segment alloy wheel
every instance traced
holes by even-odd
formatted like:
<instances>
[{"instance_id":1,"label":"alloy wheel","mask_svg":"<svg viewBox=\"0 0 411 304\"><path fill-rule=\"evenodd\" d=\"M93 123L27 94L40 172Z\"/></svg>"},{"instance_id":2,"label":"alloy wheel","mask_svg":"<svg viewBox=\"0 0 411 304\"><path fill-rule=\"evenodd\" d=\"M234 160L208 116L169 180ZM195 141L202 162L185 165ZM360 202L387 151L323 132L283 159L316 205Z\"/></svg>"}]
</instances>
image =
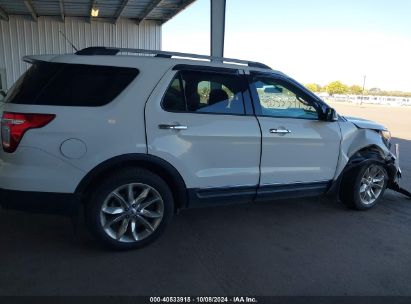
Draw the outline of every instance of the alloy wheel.
<instances>
[{"instance_id":1,"label":"alloy wheel","mask_svg":"<svg viewBox=\"0 0 411 304\"><path fill-rule=\"evenodd\" d=\"M130 183L119 187L112 191L106 198L101 206L100 215L100 222L105 233L112 238L121 242L135 242L143 240L152 234L161 223L164 213L164 203L162 198L158 191L149 185L140 183Z\"/></svg>"},{"instance_id":2,"label":"alloy wheel","mask_svg":"<svg viewBox=\"0 0 411 304\"><path fill-rule=\"evenodd\" d=\"M381 167L377 165L370 165L365 171L361 179L360 190L360 198L362 203L366 205L372 204L378 199L382 192L384 188L385 180L385 173Z\"/></svg>"}]
</instances>

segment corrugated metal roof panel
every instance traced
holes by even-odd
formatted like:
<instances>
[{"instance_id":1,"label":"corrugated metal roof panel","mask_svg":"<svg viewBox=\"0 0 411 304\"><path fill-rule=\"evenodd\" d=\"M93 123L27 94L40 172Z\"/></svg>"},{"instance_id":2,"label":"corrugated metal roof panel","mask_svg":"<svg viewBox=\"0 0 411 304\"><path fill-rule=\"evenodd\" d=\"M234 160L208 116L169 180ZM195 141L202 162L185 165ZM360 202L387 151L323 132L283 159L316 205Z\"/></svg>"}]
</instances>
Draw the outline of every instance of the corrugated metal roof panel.
<instances>
[{"instance_id":1,"label":"corrugated metal roof panel","mask_svg":"<svg viewBox=\"0 0 411 304\"><path fill-rule=\"evenodd\" d=\"M104 18L115 18L123 3L127 3L122 12L121 17L135 19L144 19L168 20L183 9L196 0L163 0L161 1L155 0L96 0L94 6L99 9L99 17ZM89 17L91 2L90 0L63 0L64 12L64 16L81 17ZM37 16L61 16L61 13L59 0L32 0L32 5ZM31 15L23 0L0 0L0 7L9 15ZM152 4L157 4L147 15L143 15Z\"/></svg>"},{"instance_id":2,"label":"corrugated metal roof panel","mask_svg":"<svg viewBox=\"0 0 411 304\"><path fill-rule=\"evenodd\" d=\"M8 14L30 14L25 5L23 1L12 1L0 0L0 7L4 9Z\"/></svg>"},{"instance_id":3,"label":"corrugated metal roof panel","mask_svg":"<svg viewBox=\"0 0 411 304\"><path fill-rule=\"evenodd\" d=\"M136 18L136 19L140 18L145 9L154 1L148 0L129 0L129 1L123 12L122 16L126 18Z\"/></svg>"}]
</instances>

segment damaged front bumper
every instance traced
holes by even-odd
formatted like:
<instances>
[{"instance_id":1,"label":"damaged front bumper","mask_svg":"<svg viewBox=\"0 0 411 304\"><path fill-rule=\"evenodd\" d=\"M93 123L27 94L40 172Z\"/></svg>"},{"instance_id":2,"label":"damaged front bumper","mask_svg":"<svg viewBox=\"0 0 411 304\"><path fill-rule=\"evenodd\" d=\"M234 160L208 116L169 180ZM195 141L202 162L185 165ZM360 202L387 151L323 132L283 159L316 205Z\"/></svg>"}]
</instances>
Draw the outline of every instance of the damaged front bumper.
<instances>
[{"instance_id":1,"label":"damaged front bumper","mask_svg":"<svg viewBox=\"0 0 411 304\"><path fill-rule=\"evenodd\" d=\"M399 144L395 144L395 153L390 152L390 156L388 156L386 160L387 164L388 172L390 179L388 183L388 188L411 198L411 192L405 189L400 186L400 181L402 174L399 163Z\"/></svg>"}]
</instances>

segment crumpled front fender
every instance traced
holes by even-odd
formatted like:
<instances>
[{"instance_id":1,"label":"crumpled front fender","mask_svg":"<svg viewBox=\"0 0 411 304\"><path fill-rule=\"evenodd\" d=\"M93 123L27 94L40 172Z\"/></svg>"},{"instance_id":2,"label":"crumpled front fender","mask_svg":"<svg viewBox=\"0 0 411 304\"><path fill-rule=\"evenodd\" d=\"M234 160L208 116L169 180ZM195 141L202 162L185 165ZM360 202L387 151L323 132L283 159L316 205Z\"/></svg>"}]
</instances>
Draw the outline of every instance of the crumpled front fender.
<instances>
[{"instance_id":1,"label":"crumpled front fender","mask_svg":"<svg viewBox=\"0 0 411 304\"><path fill-rule=\"evenodd\" d=\"M374 130L368 129L361 129L357 128L354 124L348 121L340 122L339 123L341 131L341 137L340 152L339 159L334 178L335 181L341 174L345 169L347 165L355 156L359 151L364 150L373 150L377 151L381 156L381 160L394 155L393 155L385 144L382 138L378 132Z\"/></svg>"},{"instance_id":2,"label":"crumpled front fender","mask_svg":"<svg viewBox=\"0 0 411 304\"><path fill-rule=\"evenodd\" d=\"M398 158L398 147L397 145L395 154L387 147L382 138L377 131L369 129L360 129L348 121L346 122L341 122L340 125L342 136L340 148L340 155L333 184L328 192L338 194L341 181L344 174L349 171L367 164L368 163L380 163L387 171L389 180L387 187L393 190L408 196L411 197L411 193L408 191L400 187L399 182L401 175L401 171Z\"/></svg>"}]
</instances>

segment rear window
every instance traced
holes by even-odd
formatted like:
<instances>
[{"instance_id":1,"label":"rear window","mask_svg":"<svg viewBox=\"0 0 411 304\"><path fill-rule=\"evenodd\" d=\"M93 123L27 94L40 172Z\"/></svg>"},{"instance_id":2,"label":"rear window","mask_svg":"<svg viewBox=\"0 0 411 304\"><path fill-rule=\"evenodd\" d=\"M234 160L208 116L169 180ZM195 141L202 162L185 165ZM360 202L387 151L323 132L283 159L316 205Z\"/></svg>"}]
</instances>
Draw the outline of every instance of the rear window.
<instances>
[{"instance_id":1,"label":"rear window","mask_svg":"<svg viewBox=\"0 0 411 304\"><path fill-rule=\"evenodd\" d=\"M117 97L135 78L139 73L137 69L133 68L102 66L58 63L40 62L33 64L17 81L8 93L4 101L7 103L41 105L70 106L81 106L90 107L101 106L107 104Z\"/></svg>"}]
</instances>

